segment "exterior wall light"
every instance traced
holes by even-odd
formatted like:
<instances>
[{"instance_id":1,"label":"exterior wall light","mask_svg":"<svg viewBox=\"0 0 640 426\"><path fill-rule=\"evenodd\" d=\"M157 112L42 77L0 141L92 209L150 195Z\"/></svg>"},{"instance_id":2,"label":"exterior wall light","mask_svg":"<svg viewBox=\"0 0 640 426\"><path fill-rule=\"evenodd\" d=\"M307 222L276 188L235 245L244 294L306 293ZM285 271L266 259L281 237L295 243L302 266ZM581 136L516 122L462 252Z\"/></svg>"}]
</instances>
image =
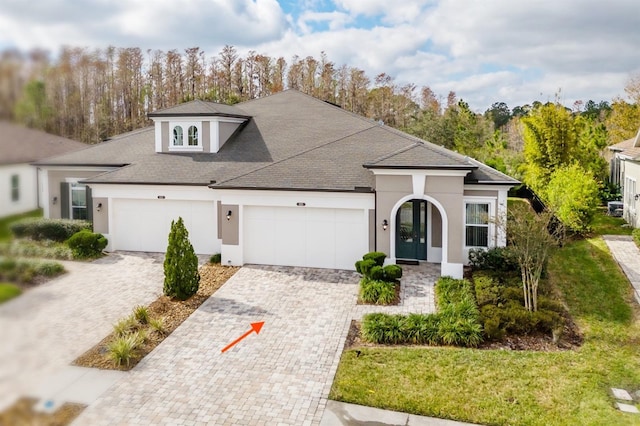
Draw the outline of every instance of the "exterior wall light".
<instances>
[{"instance_id":1,"label":"exterior wall light","mask_svg":"<svg viewBox=\"0 0 640 426\"><path fill-rule=\"evenodd\" d=\"M226 217L228 221L230 220L232 215L232 211L230 209L227 213Z\"/></svg>"},{"instance_id":2,"label":"exterior wall light","mask_svg":"<svg viewBox=\"0 0 640 426\"><path fill-rule=\"evenodd\" d=\"M99 212L102 210L102 203L98 203L97 206L96 210Z\"/></svg>"},{"instance_id":3,"label":"exterior wall light","mask_svg":"<svg viewBox=\"0 0 640 426\"><path fill-rule=\"evenodd\" d=\"M52 204L55 205L57 203L58 197L56 196L54 196L52 200Z\"/></svg>"},{"instance_id":4,"label":"exterior wall light","mask_svg":"<svg viewBox=\"0 0 640 426\"><path fill-rule=\"evenodd\" d=\"M388 227L388 222L385 218L382 222L382 226L384 231L386 231Z\"/></svg>"}]
</instances>

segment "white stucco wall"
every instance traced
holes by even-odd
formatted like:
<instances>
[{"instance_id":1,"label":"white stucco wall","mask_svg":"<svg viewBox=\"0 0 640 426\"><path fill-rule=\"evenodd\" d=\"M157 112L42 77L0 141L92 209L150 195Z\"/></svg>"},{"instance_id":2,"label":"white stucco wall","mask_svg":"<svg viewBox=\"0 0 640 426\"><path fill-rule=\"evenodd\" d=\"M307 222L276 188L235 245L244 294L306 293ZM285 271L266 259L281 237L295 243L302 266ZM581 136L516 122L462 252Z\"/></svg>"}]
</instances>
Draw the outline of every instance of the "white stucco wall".
<instances>
[{"instance_id":1,"label":"white stucco wall","mask_svg":"<svg viewBox=\"0 0 640 426\"><path fill-rule=\"evenodd\" d=\"M0 166L0 217L8 216L34 210L38 207L37 184L37 169L29 164L19 164L15 165L10 165ZM11 180L14 175L19 176L19 198L16 202L12 200L12 195Z\"/></svg>"}]
</instances>

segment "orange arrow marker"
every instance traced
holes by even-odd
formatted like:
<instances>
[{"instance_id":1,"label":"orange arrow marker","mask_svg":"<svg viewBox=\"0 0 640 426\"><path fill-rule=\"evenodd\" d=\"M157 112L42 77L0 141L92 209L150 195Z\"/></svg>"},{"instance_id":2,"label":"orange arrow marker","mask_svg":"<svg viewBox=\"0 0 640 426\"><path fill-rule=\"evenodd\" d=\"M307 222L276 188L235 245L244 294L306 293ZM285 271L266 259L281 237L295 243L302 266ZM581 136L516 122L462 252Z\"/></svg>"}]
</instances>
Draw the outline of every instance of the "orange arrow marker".
<instances>
[{"instance_id":1,"label":"orange arrow marker","mask_svg":"<svg viewBox=\"0 0 640 426\"><path fill-rule=\"evenodd\" d=\"M251 323L251 329L222 349L221 352L223 353L251 334L254 330L256 334L260 334L259 333L264 324L264 322L254 322L256 323Z\"/></svg>"}]
</instances>

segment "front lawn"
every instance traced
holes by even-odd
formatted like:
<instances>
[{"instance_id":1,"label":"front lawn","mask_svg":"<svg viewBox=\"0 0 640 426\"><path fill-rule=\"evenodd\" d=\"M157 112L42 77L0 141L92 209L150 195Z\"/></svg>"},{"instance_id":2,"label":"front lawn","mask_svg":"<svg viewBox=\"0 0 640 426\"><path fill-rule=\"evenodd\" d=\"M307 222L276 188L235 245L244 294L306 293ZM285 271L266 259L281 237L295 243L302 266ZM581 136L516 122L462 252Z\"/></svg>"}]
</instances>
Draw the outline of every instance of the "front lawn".
<instances>
[{"instance_id":1,"label":"front lawn","mask_svg":"<svg viewBox=\"0 0 640 426\"><path fill-rule=\"evenodd\" d=\"M584 345L577 350L548 352L467 349L435 347L373 348L355 348L344 352L331 391L330 398L342 401L419 414L483 424L514 425L639 424L640 416L623 413L614 408L614 400L609 395L609 387L618 387L633 391L640 389L640 349L637 344L640 337L640 324L636 318L637 310L632 301L630 285L610 255L602 238L573 241L554 254L549 266L549 278L564 296L571 314L584 334Z\"/></svg>"},{"instance_id":2,"label":"front lawn","mask_svg":"<svg viewBox=\"0 0 640 426\"><path fill-rule=\"evenodd\" d=\"M631 235L633 228L627 225L625 220L619 217L615 217L607 215L601 209L594 217L592 224L591 224L594 234L599 235Z\"/></svg>"},{"instance_id":3,"label":"front lawn","mask_svg":"<svg viewBox=\"0 0 640 426\"><path fill-rule=\"evenodd\" d=\"M22 291L19 287L15 285L10 283L0 282L0 303L4 302L20 295Z\"/></svg>"}]
</instances>

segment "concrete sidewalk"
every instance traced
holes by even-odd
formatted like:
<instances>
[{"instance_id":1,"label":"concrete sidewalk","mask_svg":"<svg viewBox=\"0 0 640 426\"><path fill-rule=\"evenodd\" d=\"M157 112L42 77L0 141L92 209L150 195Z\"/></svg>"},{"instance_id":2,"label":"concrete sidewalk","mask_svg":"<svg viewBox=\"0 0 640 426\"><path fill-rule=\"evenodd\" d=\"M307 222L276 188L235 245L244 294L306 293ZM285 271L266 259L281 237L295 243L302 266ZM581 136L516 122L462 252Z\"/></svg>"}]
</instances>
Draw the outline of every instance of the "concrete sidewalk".
<instances>
[{"instance_id":1,"label":"concrete sidewalk","mask_svg":"<svg viewBox=\"0 0 640 426\"><path fill-rule=\"evenodd\" d=\"M472 424L436 418L421 416L405 413L334 401L328 401L320 426L351 426L362 425L391 426L463 426Z\"/></svg>"},{"instance_id":2,"label":"concrete sidewalk","mask_svg":"<svg viewBox=\"0 0 640 426\"><path fill-rule=\"evenodd\" d=\"M640 303L640 251L633 240L632 236L624 235L604 235L603 238L612 254L615 260L616 260L627 277L634 291L634 296L637 302Z\"/></svg>"}]
</instances>

